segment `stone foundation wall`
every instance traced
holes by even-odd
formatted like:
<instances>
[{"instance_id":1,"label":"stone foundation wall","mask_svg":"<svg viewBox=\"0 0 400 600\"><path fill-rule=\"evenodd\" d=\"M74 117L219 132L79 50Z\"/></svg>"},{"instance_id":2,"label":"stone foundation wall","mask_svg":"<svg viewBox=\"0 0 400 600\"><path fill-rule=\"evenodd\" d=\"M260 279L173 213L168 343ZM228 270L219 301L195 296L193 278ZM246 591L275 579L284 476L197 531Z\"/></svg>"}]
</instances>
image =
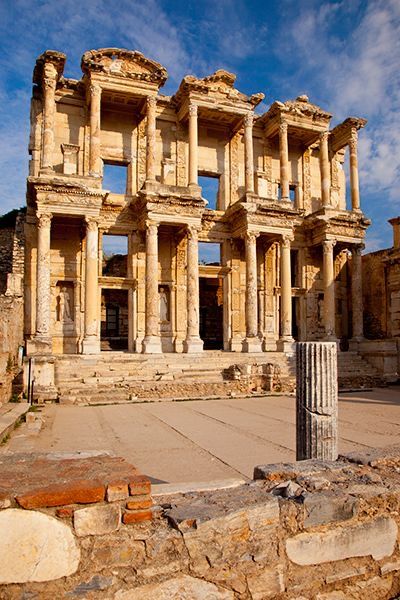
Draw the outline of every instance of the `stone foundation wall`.
<instances>
[{"instance_id":1,"label":"stone foundation wall","mask_svg":"<svg viewBox=\"0 0 400 600\"><path fill-rule=\"evenodd\" d=\"M79 597L121 600L179 599L302 600L393 599L400 593L400 559L398 527L400 523L400 447L387 452L345 456L333 464L316 461L260 466L255 469L255 481L230 489L161 496L153 488L154 504L151 508L146 490L137 495L128 490L135 471L120 459L108 457L46 457L45 462L53 462L52 471L60 473L57 484L42 471L42 490L31 480L29 489L5 492L8 480L4 470L20 475L12 481L27 481L21 476L24 459L1 458L0 565L0 597L5 600ZM126 519L130 510L145 513L148 520ZM31 479L36 469L31 458L28 466ZM82 481L76 482L80 464ZM114 480L107 479L114 470ZM147 508L138 505L146 500ZM141 486L147 480L141 476Z\"/></svg>"},{"instance_id":2,"label":"stone foundation wall","mask_svg":"<svg viewBox=\"0 0 400 600\"><path fill-rule=\"evenodd\" d=\"M11 396L12 382L18 371L18 347L23 344L23 302L22 298L18 298L0 295L0 394L0 404L8 402Z\"/></svg>"}]
</instances>

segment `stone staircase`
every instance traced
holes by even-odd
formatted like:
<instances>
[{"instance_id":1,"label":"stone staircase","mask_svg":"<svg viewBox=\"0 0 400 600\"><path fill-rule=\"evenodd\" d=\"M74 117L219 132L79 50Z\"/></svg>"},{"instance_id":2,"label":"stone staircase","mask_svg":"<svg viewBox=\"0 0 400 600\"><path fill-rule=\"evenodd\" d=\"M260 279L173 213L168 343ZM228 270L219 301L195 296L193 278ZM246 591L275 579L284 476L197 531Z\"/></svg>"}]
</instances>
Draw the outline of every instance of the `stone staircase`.
<instances>
[{"instance_id":1,"label":"stone staircase","mask_svg":"<svg viewBox=\"0 0 400 600\"><path fill-rule=\"evenodd\" d=\"M275 375L270 391L293 391L295 359L278 352L248 354L206 351L201 354L174 354L148 355L117 352L89 356L77 355L59 355L55 361L55 382L58 392L60 403L83 404L103 404L147 401L145 399L187 399L236 396L246 396L258 391L263 392L266 388L268 364L272 364Z\"/></svg>"},{"instance_id":2,"label":"stone staircase","mask_svg":"<svg viewBox=\"0 0 400 600\"><path fill-rule=\"evenodd\" d=\"M355 351L347 351L345 352L338 352L338 379L339 389L361 389L373 387L381 387L385 385L384 379L379 374L376 368L371 365L368 361L364 359Z\"/></svg>"}]
</instances>

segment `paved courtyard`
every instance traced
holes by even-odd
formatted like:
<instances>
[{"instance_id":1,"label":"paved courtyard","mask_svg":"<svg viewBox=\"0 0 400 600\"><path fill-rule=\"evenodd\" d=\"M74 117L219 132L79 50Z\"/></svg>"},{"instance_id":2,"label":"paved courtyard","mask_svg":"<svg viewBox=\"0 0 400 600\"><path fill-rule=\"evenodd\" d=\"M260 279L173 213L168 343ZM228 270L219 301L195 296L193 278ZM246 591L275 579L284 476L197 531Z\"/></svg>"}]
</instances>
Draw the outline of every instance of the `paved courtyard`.
<instances>
[{"instance_id":1,"label":"paved courtyard","mask_svg":"<svg viewBox=\"0 0 400 600\"><path fill-rule=\"evenodd\" d=\"M25 424L14 431L9 441L1 447L0 452L94 451L105 450L126 458L156 483L195 482L245 477L251 478L255 464L295 460L295 401L294 397L276 396L260 398L177 402L161 402L137 404L82 407L55 405L45 405L42 410L44 424L39 434L30 431ZM339 395L339 450L343 452L370 447L382 447L398 443L400 431L400 386L366 392Z\"/></svg>"}]
</instances>

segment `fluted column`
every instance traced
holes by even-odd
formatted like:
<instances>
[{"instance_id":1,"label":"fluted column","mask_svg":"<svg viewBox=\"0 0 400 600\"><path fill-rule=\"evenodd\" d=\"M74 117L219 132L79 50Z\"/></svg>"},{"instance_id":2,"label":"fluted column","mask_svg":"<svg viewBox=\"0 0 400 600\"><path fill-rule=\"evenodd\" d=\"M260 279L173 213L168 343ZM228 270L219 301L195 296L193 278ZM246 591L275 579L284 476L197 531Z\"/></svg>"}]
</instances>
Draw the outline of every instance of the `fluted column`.
<instances>
[{"instance_id":1,"label":"fluted column","mask_svg":"<svg viewBox=\"0 0 400 600\"><path fill-rule=\"evenodd\" d=\"M279 142L280 164L280 178L281 196L281 200L289 201L290 196L289 191L289 166L288 143L288 126L286 122L282 122L279 127Z\"/></svg>"},{"instance_id":2,"label":"fluted column","mask_svg":"<svg viewBox=\"0 0 400 600\"><path fill-rule=\"evenodd\" d=\"M245 189L246 193L254 193L254 170L253 147L253 113L247 113L244 118L244 136L245 158Z\"/></svg>"},{"instance_id":3,"label":"fluted column","mask_svg":"<svg viewBox=\"0 0 400 600\"><path fill-rule=\"evenodd\" d=\"M57 68L51 63L46 63L44 66L43 89L43 127L42 150L42 160L41 169L48 172L53 170L54 135L56 105L55 104L55 94L57 78Z\"/></svg>"},{"instance_id":4,"label":"fluted column","mask_svg":"<svg viewBox=\"0 0 400 600\"><path fill-rule=\"evenodd\" d=\"M257 257L256 244L257 234L253 232L246 232L245 237L246 278L246 302L245 306L246 328L246 338L243 345L243 352L261 352L261 340L258 336L258 303L257 280Z\"/></svg>"},{"instance_id":5,"label":"fluted column","mask_svg":"<svg viewBox=\"0 0 400 600\"><path fill-rule=\"evenodd\" d=\"M158 261L158 224L153 222L148 221L146 224L146 263L145 286L145 337L142 343L142 348L144 353L162 353L159 329L160 314L159 309L158 274L159 270Z\"/></svg>"},{"instance_id":6,"label":"fluted column","mask_svg":"<svg viewBox=\"0 0 400 600\"><path fill-rule=\"evenodd\" d=\"M36 301L36 328L35 335L36 341L44 344L50 345L50 318L51 310L50 301L51 297L50 284L50 275L51 271L50 256L51 214L43 213L38 215L37 264Z\"/></svg>"},{"instance_id":7,"label":"fluted column","mask_svg":"<svg viewBox=\"0 0 400 600\"><path fill-rule=\"evenodd\" d=\"M323 242L323 275L324 297L323 311L325 334L326 339L336 339L335 328L335 286L333 249L336 243L334 240L327 240Z\"/></svg>"},{"instance_id":8,"label":"fluted column","mask_svg":"<svg viewBox=\"0 0 400 600\"><path fill-rule=\"evenodd\" d=\"M298 342L296 346L296 460L318 459L336 461L338 454L338 399L337 376L337 353L336 342Z\"/></svg>"},{"instance_id":9,"label":"fluted column","mask_svg":"<svg viewBox=\"0 0 400 600\"><path fill-rule=\"evenodd\" d=\"M147 115L146 138L146 181L153 182L155 181L155 161L156 139L156 98L153 96L147 96Z\"/></svg>"},{"instance_id":10,"label":"fluted column","mask_svg":"<svg viewBox=\"0 0 400 600\"><path fill-rule=\"evenodd\" d=\"M101 87L97 84L91 84L90 87L90 152L89 169L90 175L96 176L100 176L101 171L100 160L100 139L101 117Z\"/></svg>"},{"instance_id":11,"label":"fluted column","mask_svg":"<svg viewBox=\"0 0 400 600\"><path fill-rule=\"evenodd\" d=\"M190 104L189 107L189 186L198 186L198 107L194 104Z\"/></svg>"},{"instance_id":12,"label":"fluted column","mask_svg":"<svg viewBox=\"0 0 400 600\"><path fill-rule=\"evenodd\" d=\"M198 231L196 227L188 227L187 234L187 326L187 333L186 338L183 344L183 348L184 352L189 353L201 352L203 349L203 342L200 337L199 332L199 278L198 255Z\"/></svg>"},{"instance_id":13,"label":"fluted column","mask_svg":"<svg viewBox=\"0 0 400 600\"><path fill-rule=\"evenodd\" d=\"M320 136L320 164L321 186L321 198L323 207L328 207L330 204L330 188L331 184L330 179L330 170L329 153L328 144L329 132L325 130Z\"/></svg>"},{"instance_id":14,"label":"fluted column","mask_svg":"<svg viewBox=\"0 0 400 600\"><path fill-rule=\"evenodd\" d=\"M356 129L352 129L349 145L350 181L352 210L359 211L360 209L359 179L358 174L358 154L357 150L358 146L358 133Z\"/></svg>"},{"instance_id":15,"label":"fluted column","mask_svg":"<svg viewBox=\"0 0 400 600\"><path fill-rule=\"evenodd\" d=\"M85 265L85 294L84 317L84 324L85 330L82 345L82 354L94 354L100 352L99 325L99 297L98 274L98 224L95 218L88 217L86 220L86 242Z\"/></svg>"},{"instance_id":16,"label":"fluted column","mask_svg":"<svg viewBox=\"0 0 400 600\"><path fill-rule=\"evenodd\" d=\"M352 247L352 274L351 285L352 307L352 341L361 341L363 338L363 307L362 284L362 254L363 245L361 245Z\"/></svg>"},{"instance_id":17,"label":"fluted column","mask_svg":"<svg viewBox=\"0 0 400 600\"><path fill-rule=\"evenodd\" d=\"M280 317L280 324L281 334L278 346L281 350L285 351L291 349L293 341L292 332L292 299L291 276L291 237L287 235L283 235L281 243L280 269L281 273L281 294Z\"/></svg>"}]
</instances>

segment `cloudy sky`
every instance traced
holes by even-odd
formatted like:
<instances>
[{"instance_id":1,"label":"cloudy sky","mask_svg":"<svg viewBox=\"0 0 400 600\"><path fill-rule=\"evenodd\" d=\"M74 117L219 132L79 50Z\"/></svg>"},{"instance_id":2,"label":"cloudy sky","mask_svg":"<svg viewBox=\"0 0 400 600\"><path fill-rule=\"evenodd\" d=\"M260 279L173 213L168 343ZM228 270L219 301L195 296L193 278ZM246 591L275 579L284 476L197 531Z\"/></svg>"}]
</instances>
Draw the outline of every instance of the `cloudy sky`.
<instances>
[{"instance_id":1,"label":"cloudy sky","mask_svg":"<svg viewBox=\"0 0 400 600\"><path fill-rule=\"evenodd\" d=\"M61 0L55 1L15 0L0 3L0 214L24 204L31 80L35 58L46 49L55 49L67 53L66 77L80 77L80 58L85 50L103 47L122 47L139 50L167 67L169 78L162 92L173 93L183 76L189 73L202 77L221 67L237 73L237 87L245 93L264 92L266 97L263 109L276 99L285 100L306 92L312 101L334 113L333 125L351 114L368 118L368 127L360 134L360 176L363 211L374 221L368 233L368 250L391 246L391 229L386 219L400 214L400 0L345 0L337 2L325 2L309 0L174 0L121 0L114 2L103 0Z\"/></svg>"}]
</instances>

